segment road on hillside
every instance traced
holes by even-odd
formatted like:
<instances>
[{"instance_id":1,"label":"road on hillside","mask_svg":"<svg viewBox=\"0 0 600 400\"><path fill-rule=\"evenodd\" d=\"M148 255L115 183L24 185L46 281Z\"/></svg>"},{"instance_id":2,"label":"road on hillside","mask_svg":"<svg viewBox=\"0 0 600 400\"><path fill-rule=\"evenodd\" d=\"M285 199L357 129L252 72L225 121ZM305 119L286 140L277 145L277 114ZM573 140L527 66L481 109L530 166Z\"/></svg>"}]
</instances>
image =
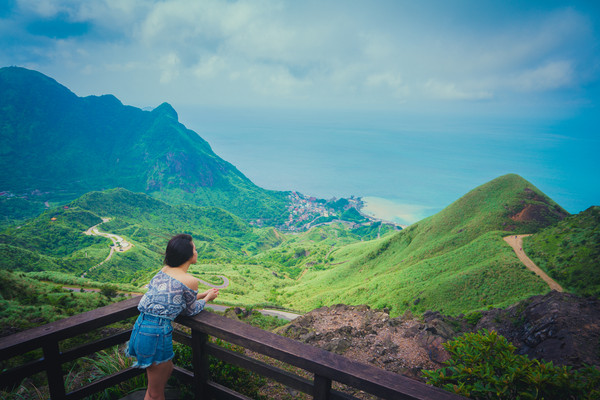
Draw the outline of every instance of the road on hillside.
<instances>
[{"instance_id":1,"label":"road on hillside","mask_svg":"<svg viewBox=\"0 0 600 400\"><path fill-rule=\"evenodd\" d=\"M532 261L524 252L522 248L522 241L523 237L532 236L530 235L513 235L503 238L513 249L518 257L524 264L527 268L535 273L539 276L549 285L551 289L560 292L564 291L562 287L555 281L551 278Z\"/></svg>"},{"instance_id":2,"label":"road on hillside","mask_svg":"<svg viewBox=\"0 0 600 400\"><path fill-rule=\"evenodd\" d=\"M288 321L294 320L296 318L301 316L301 314L298 314L277 310L257 309L253 310L267 316L272 316L287 320ZM229 308L232 308L232 306L225 306L211 303L207 303L206 307L214 310L219 312L223 312Z\"/></svg>"},{"instance_id":3,"label":"road on hillside","mask_svg":"<svg viewBox=\"0 0 600 400\"><path fill-rule=\"evenodd\" d=\"M226 288L228 287L230 283L228 278L224 276L220 275L217 275L217 277L221 278L223 281L223 283L219 285L215 285L198 278L195 278L201 283L207 286L220 289Z\"/></svg>"},{"instance_id":4,"label":"road on hillside","mask_svg":"<svg viewBox=\"0 0 600 400\"><path fill-rule=\"evenodd\" d=\"M111 259L112 256L115 251L124 252L130 249L134 246L125 240L121 237L117 235L103 232L99 232L98 226L106 222L110 221L110 218L102 218L102 222L96 225L89 228L89 229L83 233L87 235L98 236L102 236L110 239L114 243L110 248L109 254L106 259L99 263L95 265L81 275L82 279L86 277L87 273L98 267L104 263Z\"/></svg>"}]
</instances>

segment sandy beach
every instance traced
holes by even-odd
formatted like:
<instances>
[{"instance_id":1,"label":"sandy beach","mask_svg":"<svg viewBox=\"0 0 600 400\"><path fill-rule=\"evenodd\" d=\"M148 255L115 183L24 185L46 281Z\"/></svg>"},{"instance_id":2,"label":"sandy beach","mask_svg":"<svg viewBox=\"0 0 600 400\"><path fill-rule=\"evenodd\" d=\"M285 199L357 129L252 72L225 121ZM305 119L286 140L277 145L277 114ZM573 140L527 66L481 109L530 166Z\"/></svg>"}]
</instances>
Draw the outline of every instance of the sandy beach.
<instances>
[{"instance_id":1,"label":"sandy beach","mask_svg":"<svg viewBox=\"0 0 600 400\"><path fill-rule=\"evenodd\" d=\"M402 203L394 200L377 197L363 197L364 206L361 210L364 214L386 221L395 223L400 225L404 228L430 215L430 208L426 206L414 205Z\"/></svg>"}]
</instances>

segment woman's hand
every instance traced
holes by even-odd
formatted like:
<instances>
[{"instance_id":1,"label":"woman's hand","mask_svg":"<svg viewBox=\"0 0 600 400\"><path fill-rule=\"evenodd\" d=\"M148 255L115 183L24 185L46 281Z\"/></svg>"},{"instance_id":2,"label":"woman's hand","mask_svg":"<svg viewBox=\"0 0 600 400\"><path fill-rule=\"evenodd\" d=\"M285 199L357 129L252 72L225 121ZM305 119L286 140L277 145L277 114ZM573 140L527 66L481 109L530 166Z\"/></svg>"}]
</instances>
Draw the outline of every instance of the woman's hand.
<instances>
[{"instance_id":1,"label":"woman's hand","mask_svg":"<svg viewBox=\"0 0 600 400\"><path fill-rule=\"evenodd\" d=\"M219 289L215 288L213 288L203 293L199 293L197 298L205 300L206 302L214 300L219 294Z\"/></svg>"}]
</instances>

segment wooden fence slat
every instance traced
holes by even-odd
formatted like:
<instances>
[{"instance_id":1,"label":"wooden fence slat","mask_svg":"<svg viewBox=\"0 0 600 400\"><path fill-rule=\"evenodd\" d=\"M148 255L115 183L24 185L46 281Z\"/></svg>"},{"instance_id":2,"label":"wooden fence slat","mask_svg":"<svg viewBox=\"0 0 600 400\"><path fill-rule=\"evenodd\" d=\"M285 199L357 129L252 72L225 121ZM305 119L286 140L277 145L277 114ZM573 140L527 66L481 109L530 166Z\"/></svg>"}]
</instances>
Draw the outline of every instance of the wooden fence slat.
<instances>
[{"instance_id":1,"label":"wooden fence slat","mask_svg":"<svg viewBox=\"0 0 600 400\"><path fill-rule=\"evenodd\" d=\"M63 363L77 359L105 349L125 342L129 339L132 330L130 329L105 338L70 349L62 353L61 360Z\"/></svg>"},{"instance_id":2,"label":"wooden fence slat","mask_svg":"<svg viewBox=\"0 0 600 400\"><path fill-rule=\"evenodd\" d=\"M41 343L40 339L59 341L120 321L138 314L137 305L142 296L140 296L93 310L64 319L60 320L9 336L0 338L0 360L13 357L41 347Z\"/></svg>"},{"instance_id":3,"label":"wooden fence slat","mask_svg":"<svg viewBox=\"0 0 600 400\"><path fill-rule=\"evenodd\" d=\"M181 318L177 321L195 330L199 330L211 335L298 367L322 376L329 377L338 382L360 389L377 396L388 399L460 399L461 397L442 389L426 385L421 382L366 364L362 364L344 357L310 345L281 336L271 332L208 312L189 318Z\"/></svg>"},{"instance_id":4,"label":"wooden fence slat","mask_svg":"<svg viewBox=\"0 0 600 400\"><path fill-rule=\"evenodd\" d=\"M145 373L145 369L130 367L121 371L104 377L82 388L72 391L67 395L66 399L73 400L82 399L103 390L133 378L141 374ZM53 396L51 400L55 400Z\"/></svg>"},{"instance_id":5,"label":"wooden fence slat","mask_svg":"<svg viewBox=\"0 0 600 400\"><path fill-rule=\"evenodd\" d=\"M208 388L207 384L210 378L209 375L209 364L208 355L205 350L205 345L208 341L208 335L202 332L192 330L192 357L194 372L195 394L196 400L205 400L209 398Z\"/></svg>"},{"instance_id":6,"label":"wooden fence slat","mask_svg":"<svg viewBox=\"0 0 600 400\"><path fill-rule=\"evenodd\" d=\"M173 340L175 341L183 344L190 347L192 346L192 340L191 336L179 330L175 329L173 331Z\"/></svg>"},{"instance_id":7,"label":"wooden fence slat","mask_svg":"<svg viewBox=\"0 0 600 400\"><path fill-rule=\"evenodd\" d=\"M25 364L0 373L0 389L9 389L17 385L19 385L22 380L37 373L44 371L46 366L44 358L35 360Z\"/></svg>"},{"instance_id":8,"label":"wooden fence slat","mask_svg":"<svg viewBox=\"0 0 600 400\"><path fill-rule=\"evenodd\" d=\"M196 393L199 399L208 399L210 394L219 393L220 398L247 399L242 395L209 380L208 355L212 354L223 360L253 370L287 385L314 394L316 398L327 398L333 400L346 400L354 397L331 389L332 380L385 399L417 399L456 400L464 398L397 374L351 360L339 355L233 320L208 312L204 312L194 317L180 317L176 321L192 329L192 336L176 331L174 339L192 346L194 374L176 366L173 373L185 381L193 381L197 389ZM30 376L45 367L48 380L52 400L75 399L86 397L107 387L112 386L143 372L140 368L128 369L104 378L66 395L62 367L63 363L128 339L129 332L124 332L60 353L59 341L76 336L88 331L137 315L138 297L75 316L0 339L0 360L4 360L41 347L45 358L27 364L31 367L27 374L23 373L26 367L17 368L0 374L0 382L5 382L10 376ZM217 346L208 342L209 335L305 370L316 377L312 382L257 360Z\"/></svg>"},{"instance_id":9,"label":"wooden fence slat","mask_svg":"<svg viewBox=\"0 0 600 400\"><path fill-rule=\"evenodd\" d=\"M207 388L208 394L213 397L209 398L215 398L221 400L253 400L246 396L228 388L217 383L210 381L212 382L207 382Z\"/></svg>"},{"instance_id":10,"label":"wooden fence slat","mask_svg":"<svg viewBox=\"0 0 600 400\"><path fill-rule=\"evenodd\" d=\"M192 372L176 365L174 365L173 374L176 378L180 379L183 382L187 384L193 385L194 383L194 376Z\"/></svg>"},{"instance_id":11,"label":"wooden fence slat","mask_svg":"<svg viewBox=\"0 0 600 400\"><path fill-rule=\"evenodd\" d=\"M221 360L255 372L267 378L269 378L281 383L293 389L309 394L313 392L313 382L307 379L247 356L243 354L234 352L209 342L206 346L208 354L216 357Z\"/></svg>"},{"instance_id":12,"label":"wooden fence slat","mask_svg":"<svg viewBox=\"0 0 600 400\"><path fill-rule=\"evenodd\" d=\"M314 375L314 387L313 398L316 400L329 400L332 382L331 379L318 375Z\"/></svg>"},{"instance_id":13,"label":"wooden fence slat","mask_svg":"<svg viewBox=\"0 0 600 400\"><path fill-rule=\"evenodd\" d=\"M65 390L64 381L60 359L60 354L58 342L54 341L49 341L44 344L43 349L45 363L49 389L51 398L54 400L61 400L65 398Z\"/></svg>"}]
</instances>

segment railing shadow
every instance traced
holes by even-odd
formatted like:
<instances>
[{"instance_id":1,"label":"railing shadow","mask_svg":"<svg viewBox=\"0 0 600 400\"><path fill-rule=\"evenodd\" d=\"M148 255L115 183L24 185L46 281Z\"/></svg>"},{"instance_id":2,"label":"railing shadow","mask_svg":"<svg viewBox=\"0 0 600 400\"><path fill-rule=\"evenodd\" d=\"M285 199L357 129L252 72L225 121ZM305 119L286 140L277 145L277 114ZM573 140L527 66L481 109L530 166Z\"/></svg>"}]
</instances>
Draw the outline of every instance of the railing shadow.
<instances>
[{"instance_id":1,"label":"railing shadow","mask_svg":"<svg viewBox=\"0 0 600 400\"><path fill-rule=\"evenodd\" d=\"M175 330L173 340L192 347L193 371L176 366L173 373L177 378L193 385L196 399L248 399L243 395L210 380L208 356L213 356L223 361L252 371L296 390L309 394L315 399L355 399L348 394L332 389L332 382L338 382L385 399L463 399L456 395L397 374L351 360L345 357L209 312L203 312L194 317L180 317L175 322L191 328L191 335ZM42 358L2 372L0 376L0 387L5 388L21 382L24 378L45 371L52 400L63 399L81 399L130 379L145 371L137 368L127 368L70 392L66 392L62 365L93 353L126 342L129 338L131 329L61 352L59 346L60 342L88 332L138 315L137 305L141 297L136 297L6 337L0 339L0 362L41 348L44 354ZM313 373L314 379L310 380L210 342L209 335Z\"/></svg>"}]
</instances>

